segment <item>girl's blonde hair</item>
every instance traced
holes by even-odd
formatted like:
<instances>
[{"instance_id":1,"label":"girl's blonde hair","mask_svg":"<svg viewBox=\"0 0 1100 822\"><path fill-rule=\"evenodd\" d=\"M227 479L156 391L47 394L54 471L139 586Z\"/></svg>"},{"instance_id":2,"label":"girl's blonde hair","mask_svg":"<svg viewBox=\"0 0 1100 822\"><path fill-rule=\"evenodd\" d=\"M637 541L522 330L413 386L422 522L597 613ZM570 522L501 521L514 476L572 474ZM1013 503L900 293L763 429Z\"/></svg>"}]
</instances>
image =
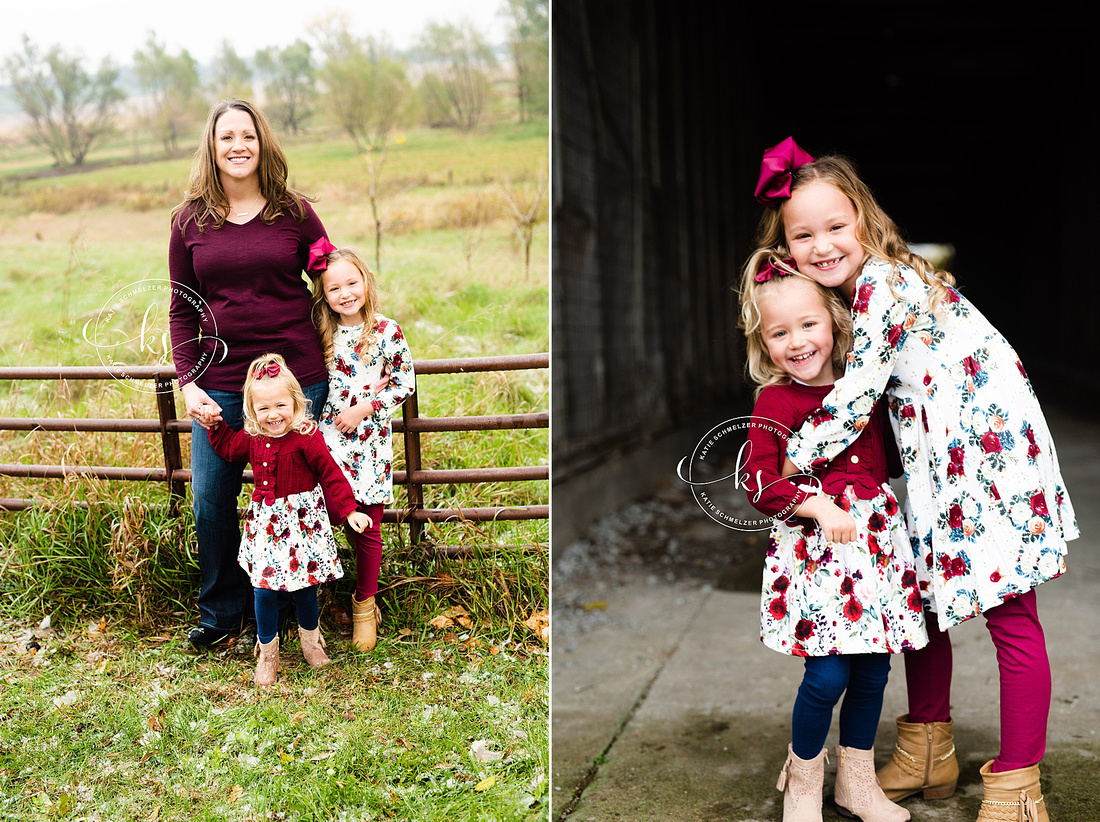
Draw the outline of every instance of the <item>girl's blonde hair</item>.
<instances>
[{"instance_id":1,"label":"girl's blonde hair","mask_svg":"<svg viewBox=\"0 0 1100 822\"><path fill-rule=\"evenodd\" d=\"M259 108L246 101L231 98L216 103L209 111L200 144L193 158L189 182L183 201L172 209L172 224L176 226L177 216L193 205L177 226L182 233L189 221L194 220L200 232L204 232L209 221L216 230L225 223L229 210L229 202L221 182L216 160L216 125L219 118L230 110L239 110L249 114L254 124L259 144L258 159L258 172L260 191L266 202L259 218L269 225L286 211L290 212L299 223L305 219L306 213L303 202L313 200L287 186L288 166L286 157L273 130Z\"/></svg>"},{"instance_id":2,"label":"girl's blonde hair","mask_svg":"<svg viewBox=\"0 0 1100 822\"><path fill-rule=\"evenodd\" d=\"M760 294L778 288L780 284L798 279L810 284L820 295L832 321L833 345L831 360L834 371L838 377L844 372L848 353L852 343L852 320L849 308L841 297L834 289L828 288L795 271L777 259L772 264L789 273L782 276L777 275L762 283L755 282L755 273L745 285L741 293L741 306L739 326L746 335L746 369L751 380L756 384L754 398L768 385L790 384L792 378L771 359L764 340L758 301Z\"/></svg>"},{"instance_id":3,"label":"girl's blonde hair","mask_svg":"<svg viewBox=\"0 0 1100 822\"><path fill-rule=\"evenodd\" d=\"M252 390L258 381L279 381L285 386L294 404L294 412L289 428L305 435L311 434L318 428L310 416L309 403L297 379L289 368L281 354L269 353L255 359L250 365L243 390L244 429L253 436L266 435L256 417L253 402Z\"/></svg>"},{"instance_id":4,"label":"girl's blonde hair","mask_svg":"<svg viewBox=\"0 0 1100 822\"><path fill-rule=\"evenodd\" d=\"M833 155L820 158L792 171L791 192L813 181L821 181L833 186L849 199L857 214L856 235L868 255L892 263L889 284L896 297L897 267L901 263L915 270L930 289L927 308L937 314L948 294L948 286L955 286L955 278L949 271L939 269L909 248L896 225L880 206L868 186L860 178L853 162L844 157ZM742 285L755 276L762 262L770 257L781 258L789 256L783 224L784 201L778 208L766 210L760 221L756 239L757 249L742 271Z\"/></svg>"},{"instance_id":5,"label":"girl's blonde hair","mask_svg":"<svg viewBox=\"0 0 1100 822\"><path fill-rule=\"evenodd\" d=\"M376 316L379 308L379 300L376 279L374 274L358 254L352 248L342 247L331 251L327 257L328 266L341 259L350 263L362 274L364 285L364 304L360 312L363 323L363 330L355 349L357 353L367 349L378 332ZM333 363L333 339L340 317L327 302L323 281L324 271L320 276L314 277L312 285L312 312L313 320L321 339L326 364L331 367Z\"/></svg>"}]
</instances>

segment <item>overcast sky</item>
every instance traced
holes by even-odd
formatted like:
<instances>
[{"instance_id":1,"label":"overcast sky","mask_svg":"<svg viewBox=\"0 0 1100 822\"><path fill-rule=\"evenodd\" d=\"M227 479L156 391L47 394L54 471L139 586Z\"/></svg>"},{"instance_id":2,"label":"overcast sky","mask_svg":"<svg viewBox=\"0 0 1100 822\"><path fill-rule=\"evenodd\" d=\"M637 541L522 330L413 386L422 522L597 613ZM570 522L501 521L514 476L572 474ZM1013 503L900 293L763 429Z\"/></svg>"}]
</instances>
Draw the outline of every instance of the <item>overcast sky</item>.
<instances>
[{"instance_id":1,"label":"overcast sky","mask_svg":"<svg viewBox=\"0 0 1100 822\"><path fill-rule=\"evenodd\" d=\"M56 44L89 57L93 69L105 55L113 58L120 66L131 63L134 52L143 48L151 29L172 55L185 48L200 62L207 62L223 40L229 40L239 56L250 58L256 50L269 46L285 46L306 35L307 24L330 11L346 11L350 16L353 34L385 36L400 50L412 45L427 22L457 22L468 18L477 28L490 34L490 43L504 42L506 24L499 13L505 0L293 0L45 0L4 0L0 21L0 59L20 49L24 33L43 51Z\"/></svg>"}]
</instances>

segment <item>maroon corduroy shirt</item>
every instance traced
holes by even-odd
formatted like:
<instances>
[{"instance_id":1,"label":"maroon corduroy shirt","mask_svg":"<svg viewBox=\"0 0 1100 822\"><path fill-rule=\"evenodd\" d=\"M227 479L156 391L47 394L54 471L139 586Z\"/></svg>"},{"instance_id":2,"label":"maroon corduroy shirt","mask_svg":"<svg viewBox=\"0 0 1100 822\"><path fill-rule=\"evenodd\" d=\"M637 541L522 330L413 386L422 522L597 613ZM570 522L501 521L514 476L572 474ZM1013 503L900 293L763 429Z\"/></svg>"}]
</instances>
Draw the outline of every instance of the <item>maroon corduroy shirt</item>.
<instances>
[{"instance_id":1,"label":"maroon corduroy shirt","mask_svg":"<svg viewBox=\"0 0 1100 822\"><path fill-rule=\"evenodd\" d=\"M309 203L304 203L306 219L300 223L287 212L267 226L258 215L243 226L227 222L218 230L209 225L201 234L192 220L181 235L178 225L187 212L181 212L173 226L169 247L169 266L172 288L169 317L174 362L181 385L194 381L202 388L241 392L250 362L268 351L281 354L302 386L328 379L321 346L310 316L310 291L303 276L311 244L324 235L326 230Z\"/></svg>"}]
</instances>

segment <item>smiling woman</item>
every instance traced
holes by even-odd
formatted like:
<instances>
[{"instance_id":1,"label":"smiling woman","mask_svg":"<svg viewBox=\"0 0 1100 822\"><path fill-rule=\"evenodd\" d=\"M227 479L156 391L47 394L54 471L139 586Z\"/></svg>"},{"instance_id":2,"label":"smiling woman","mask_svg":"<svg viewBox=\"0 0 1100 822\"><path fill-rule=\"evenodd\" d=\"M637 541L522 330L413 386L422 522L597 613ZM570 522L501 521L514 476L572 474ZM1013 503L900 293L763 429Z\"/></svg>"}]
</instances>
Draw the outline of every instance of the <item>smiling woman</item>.
<instances>
[{"instance_id":1,"label":"smiling woman","mask_svg":"<svg viewBox=\"0 0 1100 822\"><path fill-rule=\"evenodd\" d=\"M193 645L206 646L239 633L253 618L251 587L236 558L241 534L235 508L244 464L224 461L213 449L206 429L221 421L238 431L243 424L242 389L250 361L267 351L280 354L299 379L314 414L323 407L328 391L327 372L318 337L310 317L310 294L302 275L310 258L310 247L327 236L307 197L287 187L288 165L284 154L262 111L245 101L229 99L216 104L209 113L201 144L195 155L185 200L173 209L169 261L174 293L197 293L208 310L198 315L193 304L173 296L169 314L173 355L188 416L193 420L191 458L193 503L202 583L199 598L199 625L188 634Z\"/></svg>"}]
</instances>

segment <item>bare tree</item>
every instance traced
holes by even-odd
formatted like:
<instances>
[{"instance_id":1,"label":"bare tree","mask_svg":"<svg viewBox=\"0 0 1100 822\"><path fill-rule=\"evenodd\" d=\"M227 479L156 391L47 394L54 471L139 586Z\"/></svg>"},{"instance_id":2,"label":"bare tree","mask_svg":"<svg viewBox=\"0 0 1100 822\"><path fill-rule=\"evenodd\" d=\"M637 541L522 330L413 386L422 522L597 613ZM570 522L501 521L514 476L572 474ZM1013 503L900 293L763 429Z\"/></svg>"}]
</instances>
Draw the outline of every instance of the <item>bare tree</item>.
<instances>
[{"instance_id":1,"label":"bare tree","mask_svg":"<svg viewBox=\"0 0 1100 822\"><path fill-rule=\"evenodd\" d=\"M294 134L300 133L313 111L311 101L315 93L316 73L309 44L299 39L286 48L270 47L257 52L255 56L255 65L265 80L266 109L271 117Z\"/></svg>"},{"instance_id":2,"label":"bare tree","mask_svg":"<svg viewBox=\"0 0 1100 822\"><path fill-rule=\"evenodd\" d=\"M25 35L22 51L6 58L4 67L17 103L30 120L29 137L33 143L49 151L57 166L82 165L90 149L109 135L114 128L114 106L124 95L116 86L119 72L108 59L103 60L96 74L92 75L85 71L82 58L64 53L59 46L54 46L43 56Z\"/></svg>"},{"instance_id":3,"label":"bare tree","mask_svg":"<svg viewBox=\"0 0 1100 822\"><path fill-rule=\"evenodd\" d=\"M197 62L186 49L174 56L167 54L163 43L157 42L155 32L149 32L145 49L134 53L134 67L140 84L150 100L149 123L151 131L162 143L167 152L178 151L179 137L186 127L196 116L200 107L198 98L199 80Z\"/></svg>"},{"instance_id":4,"label":"bare tree","mask_svg":"<svg viewBox=\"0 0 1100 822\"><path fill-rule=\"evenodd\" d=\"M534 190L526 186L512 186L507 178L499 187L500 196L505 205L512 220L515 231L524 249L525 261L524 276L529 280L531 248L535 231L540 223L547 217L545 200L546 188L546 175L540 170Z\"/></svg>"},{"instance_id":5,"label":"bare tree","mask_svg":"<svg viewBox=\"0 0 1100 822\"><path fill-rule=\"evenodd\" d=\"M248 100L253 99L253 90L251 85L252 71L246 60L239 56L228 40L223 40L211 63L210 78L207 83L207 90L211 96L219 98L232 98Z\"/></svg>"},{"instance_id":6,"label":"bare tree","mask_svg":"<svg viewBox=\"0 0 1100 822\"><path fill-rule=\"evenodd\" d=\"M514 65L517 98L521 122L528 121L538 113L547 111L549 100L549 17L548 0L507 0L507 11L510 16L509 47Z\"/></svg>"},{"instance_id":7,"label":"bare tree","mask_svg":"<svg viewBox=\"0 0 1100 822\"><path fill-rule=\"evenodd\" d=\"M395 58L386 42L373 38L357 38L348 31L349 17L343 13L334 13L310 27L310 32L318 41L325 59L318 73L326 92L325 99L336 119L361 152L385 150L406 114L410 89L404 64Z\"/></svg>"},{"instance_id":8,"label":"bare tree","mask_svg":"<svg viewBox=\"0 0 1100 822\"><path fill-rule=\"evenodd\" d=\"M364 158L368 175L368 196L375 225L375 267L380 269L380 253L383 230L382 210L380 206L380 182L391 145L399 139L398 128L408 115L410 88L404 64L395 58L387 44L374 38L357 38L349 30L349 17L343 13L334 13L310 27L310 32L318 41L325 60L318 73L326 89L326 103Z\"/></svg>"},{"instance_id":9,"label":"bare tree","mask_svg":"<svg viewBox=\"0 0 1100 822\"><path fill-rule=\"evenodd\" d=\"M429 55L430 67L421 82L420 93L428 116L464 131L470 131L477 127L492 97L492 86L487 73L497 64L485 37L469 21L460 24L444 23L428 23L420 39L420 47Z\"/></svg>"}]
</instances>

